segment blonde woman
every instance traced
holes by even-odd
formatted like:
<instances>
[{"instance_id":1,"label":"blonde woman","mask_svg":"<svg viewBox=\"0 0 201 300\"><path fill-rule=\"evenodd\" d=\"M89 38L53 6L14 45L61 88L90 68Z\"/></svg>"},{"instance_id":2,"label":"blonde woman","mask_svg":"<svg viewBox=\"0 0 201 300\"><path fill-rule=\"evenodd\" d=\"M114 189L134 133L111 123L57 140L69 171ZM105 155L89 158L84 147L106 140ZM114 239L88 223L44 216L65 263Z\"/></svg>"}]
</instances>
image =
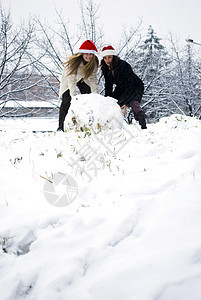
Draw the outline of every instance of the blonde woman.
<instances>
[{"instance_id":1,"label":"blonde woman","mask_svg":"<svg viewBox=\"0 0 201 300\"><path fill-rule=\"evenodd\" d=\"M69 109L72 97L76 95L76 85L79 89L81 94L91 93L93 92L97 92L98 85L97 72L99 63L98 59L95 55L98 51L94 43L90 40L86 40L80 47L78 53L74 54L69 58L67 62L63 64L64 66L62 74L59 96L63 100L60 107L59 118L59 124L58 131L64 131L64 121Z\"/></svg>"}]
</instances>

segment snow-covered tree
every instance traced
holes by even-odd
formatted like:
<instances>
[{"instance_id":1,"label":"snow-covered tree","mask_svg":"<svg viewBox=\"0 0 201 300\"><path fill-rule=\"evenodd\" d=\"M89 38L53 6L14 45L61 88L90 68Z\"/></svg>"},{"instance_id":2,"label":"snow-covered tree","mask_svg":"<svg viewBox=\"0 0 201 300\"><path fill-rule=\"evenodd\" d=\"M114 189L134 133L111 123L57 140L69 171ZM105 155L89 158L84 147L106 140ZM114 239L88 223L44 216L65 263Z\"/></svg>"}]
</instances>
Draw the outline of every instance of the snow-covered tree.
<instances>
[{"instance_id":1,"label":"snow-covered tree","mask_svg":"<svg viewBox=\"0 0 201 300\"><path fill-rule=\"evenodd\" d=\"M55 84L50 83L52 79L49 74L42 74L38 68L38 66L45 52L40 52L35 55L37 49L33 46L37 44L36 26L33 20L29 20L27 23L13 24L10 13L1 8L0 13L0 25L1 29L0 36L0 109L1 111L0 116L10 115L18 115L18 108L21 107L25 100L47 100L50 92ZM10 103L14 103L9 113L3 109L8 106L10 107ZM45 89L46 93L43 93Z\"/></svg>"},{"instance_id":2,"label":"snow-covered tree","mask_svg":"<svg viewBox=\"0 0 201 300\"><path fill-rule=\"evenodd\" d=\"M30 87L26 80L28 71L28 69L30 74L33 68L33 64L29 61L27 53L29 50L34 31L34 27L30 22L26 27L25 23L20 25L15 28L12 23L11 17L9 12L4 11L2 7L0 14L0 25L1 29L0 36L0 94L0 100L6 100L13 97L13 94L17 95L20 92L25 91Z\"/></svg>"},{"instance_id":3,"label":"snow-covered tree","mask_svg":"<svg viewBox=\"0 0 201 300\"><path fill-rule=\"evenodd\" d=\"M168 93L167 86L167 80L168 82L170 63L171 61L165 48L161 43L161 38L158 38L152 27L153 26L149 26L147 36L145 40L139 45L138 50L135 56L135 68L138 72L143 80L145 85L145 91L143 99L143 106L144 106L148 116L153 119L157 119L166 114L166 110L167 94Z\"/></svg>"},{"instance_id":4,"label":"snow-covered tree","mask_svg":"<svg viewBox=\"0 0 201 300\"><path fill-rule=\"evenodd\" d=\"M200 73L200 69L201 63L199 58L195 54L193 50L193 45L192 47L189 43L182 52L173 40L171 35L171 43L173 52L172 55L173 61L171 73L172 73L172 79L173 87L171 91L172 99L176 108L178 112L191 116L196 116L200 117L201 113L201 96Z\"/></svg>"}]
</instances>

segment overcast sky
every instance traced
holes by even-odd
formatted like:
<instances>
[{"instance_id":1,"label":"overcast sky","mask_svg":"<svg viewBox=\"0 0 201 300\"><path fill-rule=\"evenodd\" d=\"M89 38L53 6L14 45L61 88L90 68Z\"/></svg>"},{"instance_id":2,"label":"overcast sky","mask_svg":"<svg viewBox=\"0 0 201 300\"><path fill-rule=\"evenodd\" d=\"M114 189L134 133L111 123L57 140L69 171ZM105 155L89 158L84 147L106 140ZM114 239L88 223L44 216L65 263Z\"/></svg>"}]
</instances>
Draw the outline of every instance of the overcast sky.
<instances>
[{"instance_id":1,"label":"overcast sky","mask_svg":"<svg viewBox=\"0 0 201 300\"><path fill-rule=\"evenodd\" d=\"M94 3L100 3L99 14L100 14L99 25L103 25L103 30L108 41L114 42L119 37L123 25L131 26L135 26L140 18L142 18L143 32L145 35L150 24L152 26L159 37L163 38L167 37L169 32L174 33L180 41L181 43L185 44L185 39L190 38L201 43L201 18L200 14L201 10L201 0L123 0L119 1L111 0L95 0ZM54 1L50 0L0 0L4 8L10 7L13 19L25 18L30 14L34 15L35 14L52 21L56 19L55 10L55 5L58 10L63 9L63 15L74 25L79 22L80 16L79 1L75 0L58 0Z\"/></svg>"}]
</instances>

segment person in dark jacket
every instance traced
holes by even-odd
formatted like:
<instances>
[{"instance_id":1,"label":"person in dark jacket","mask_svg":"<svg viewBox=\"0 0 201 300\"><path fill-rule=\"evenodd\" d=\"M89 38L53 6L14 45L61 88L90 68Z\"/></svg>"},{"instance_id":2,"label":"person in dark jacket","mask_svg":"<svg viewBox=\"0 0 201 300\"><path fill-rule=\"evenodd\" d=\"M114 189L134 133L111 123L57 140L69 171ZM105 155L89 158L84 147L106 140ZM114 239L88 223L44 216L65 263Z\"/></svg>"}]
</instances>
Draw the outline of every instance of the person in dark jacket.
<instances>
[{"instance_id":1,"label":"person in dark jacket","mask_svg":"<svg viewBox=\"0 0 201 300\"><path fill-rule=\"evenodd\" d=\"M143 94L144 90L144 86L143 82L133 71L130 65L125 61L120 59L117 55L115 49L111 46L107 46L102 49L102 55L103 59L101 61L101 67L102 73L105 79L105 96L109 96L114 98L118 100L118 104L125 110L127 106L132 108L133 113L135 118L140 124L142 129L147 129L146 125L145 114L143 110L140 106L140 104Z\"/></svg>"}]
</instances>

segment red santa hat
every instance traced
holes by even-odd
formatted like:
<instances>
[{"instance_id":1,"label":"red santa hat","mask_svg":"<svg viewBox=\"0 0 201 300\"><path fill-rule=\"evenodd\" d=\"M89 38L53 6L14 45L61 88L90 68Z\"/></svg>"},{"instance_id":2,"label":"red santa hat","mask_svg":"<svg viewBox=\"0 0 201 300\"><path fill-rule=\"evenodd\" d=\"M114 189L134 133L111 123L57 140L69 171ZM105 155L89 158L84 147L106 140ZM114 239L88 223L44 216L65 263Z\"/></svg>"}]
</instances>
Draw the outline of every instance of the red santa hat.
<instances>
[{"instance_id":1,"label":"red santa hat","mask_svg":"<svg viewBox=\"0 0 201 300\"><path fill-rule=\"evenodd\" d=\"M95 54L97 51L98 53L98 51L93 41L91 40L86 40L80 47L78 52L81 53L90 53Z\"/></svg>"},{"instance_id":2,"label":"red santa hat","mask_svg":"<svg viewBox=\"0 0 201 300\"><path fill-rule=\"evenodd\" d=\"M117 55L117 54L114 48L110 45L110 46L105 47L101 50L103 51L101 52L103 57L107 55Z\"/></svg>"}]
</instances>

